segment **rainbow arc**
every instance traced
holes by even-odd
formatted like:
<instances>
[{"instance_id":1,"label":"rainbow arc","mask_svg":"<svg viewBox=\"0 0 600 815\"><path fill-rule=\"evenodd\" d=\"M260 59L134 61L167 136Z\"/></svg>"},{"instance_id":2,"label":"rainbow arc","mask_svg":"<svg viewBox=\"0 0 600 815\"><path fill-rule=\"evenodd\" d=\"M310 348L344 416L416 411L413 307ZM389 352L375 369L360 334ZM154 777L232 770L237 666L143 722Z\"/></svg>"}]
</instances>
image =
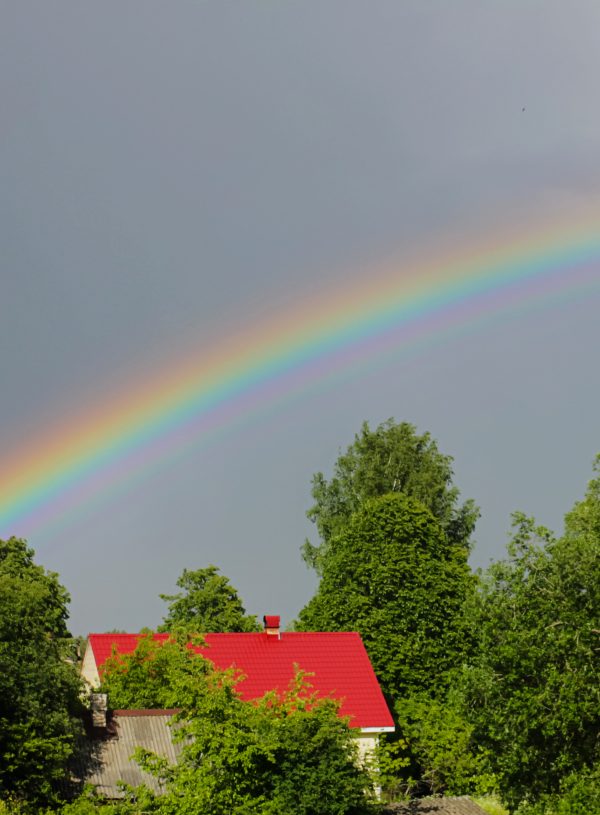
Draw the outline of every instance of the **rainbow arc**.
<instances>
[{"instance_id":1,"label":"rainbow arc","mask_svg":"<svg viewBox=\"0 0 600 815\"><path fill-rule=\"evenodd\" d=\"M158 370L152 380L112 394L93 410L84 412L74 421L42 430L39 436L0 460L0 535L25 534L110 490L111 484L121 483L185 446L253 415L336 374L390 353L407 353L424 341L443 336L452 326L483 325L492 314L519 310L591 290L600 291L600 221L595 214L574 219L569 227L552 223L455 249L439 249L428 257L414 258L373 269L347 285L304 299L266 321L258 321L214 342L212 348L194 351L168 370Z\"/></svg>"}]
</instances>

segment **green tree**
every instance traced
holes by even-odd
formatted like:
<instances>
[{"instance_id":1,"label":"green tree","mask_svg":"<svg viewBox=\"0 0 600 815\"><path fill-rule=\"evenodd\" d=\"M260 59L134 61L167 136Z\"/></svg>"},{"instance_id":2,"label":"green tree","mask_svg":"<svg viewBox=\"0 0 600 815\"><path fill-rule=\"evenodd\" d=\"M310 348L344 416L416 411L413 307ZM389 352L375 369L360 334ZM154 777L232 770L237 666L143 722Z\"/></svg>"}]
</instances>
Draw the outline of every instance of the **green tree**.
<instances>
[{"instance_id":1,"label":"green tree","mask_svg":"<svg viewBox=\"0 0 600 815\"><path fill-rule=\"evenodd\" d=\"M409 796L446 794L450 795L481 794L495 790L497 783L495 776L490 772L489 756L474 740L474 726L466 720L452 698L437 698L421 694L398 699L395 708L398 733L406 744L403 754L406 758L406 766L398 769L395 783Z\"/></svg>"},{"instance_id":2,"label":"green tree","mask_svg":"<svg viewBox=\"0 0 600 815\"><path fill-rule=\"evenodd\" d=\"M137 758L142 766L165 781L167 792L153 803L157 811L166 815L251 815L341 815L368 811L371 779L357 764L355 743L346 722L338 716L338 705L330 699L316 699L301 673L283 697L272 693L254 702L243 702L236 689L239 677L232 671L219 671L201 655L195 653L183 636L160 644L149 637L142 639L134 654L113 659L107 666L104 683L112 702L147 705L149 700L143 691L144 679L158 694L164 678L168 686L158 698L162 706L179 708L173 737L183 740L182 754L175 768L148 751L138 750Z\"/></svg>"},{"instance_id":3,"label":"green tree","mask_svg":"<svg viewBox=\"0 0 600 815\"><path fill-rule=\"evenodd\" d=\"M451 543L469 550L470 540L479 512L471 499L459 505L459 490L453 485L452 457L440 453L436 443L427 432L420 436L413 425L405 422L399 423L390 418L372 431L366 421L345 454L340 455L335 464L333 476L329 482L320 471L312 478L312 496L315 502L306 515L316 524L321 541L316 547L307 540L303 548L303 556L307 564L322 573L325 561L339 534L352 516L366 500L390 493L401 493L417 499L430 510L439 522Z\"/></svg>"},{"instance_id":4,"label":"green tree","mask_svg":"<svg viewBox=\"0 0 600 815\"><path fill-rule=\"evenodd\" d=\"M598 478L591 482L585 498L567 515L565 535L559 539L520 513L514 516L515 531L505 560L492 565L483 577L470 617L479 646L462 678L463 703L466 717L474 724L477 742L489 752L504 795L512 806L523 800L537 801L541 796L558 793L562 780L572 773L584 773L599 760L600 686L598 679L598 650L600 646L600 539L598 535L600 484Z\"/></svg>"},{"instance_id":5,"label":"green tree","mask_svg":"<svg viewBox=\"0 0 600 815\"><path fill-rule=\"evenodd\" d=\"M255 616L247 615L237 591L226 576L220 574L217 567L210 565L206 568L192 571L185 568L176 585L184 591L174 595L159 595L168 603L169 611L158 631L168 632L176 628L194 633L243 632L259 631L259 626Z\"/></svg>"},{"instance_id":6,"label":"green tree","mask_svg":"<svg viewBox=\"0 0 600 815\"><path fill-rule=\"evenodd\" d=\"M66 626L69 596L59 582L57 575L34 563L34 553L23 540L12 538L0 542L0 796L40 802L52 800L65 776L66 765L72 752L77 729L80 685L74 662L74 646Z\"/></svg>"},{"instance_id":7,"label":"green tree","mask_svg":"<svg viewBox=\"0 0 600 815\"><path fill-rule=\"evenodd\" d=\"M187 740L176 768L168 768L163 761L147 753L137 754L142 766L166 780L167 794L159 801L159 812L169 815L231 815L356 815L368 811L370 778L357 762L356 748L347 724L338 717L335 703L330 700L318 700L307 693L301 682L282 698L272 693L255 703L243 702L236 692L234 679L217 674L207 676L207 690L199 689L179 717L182 724L177 737Z\"/></svg>"},{"instance_id":8,"label":"green tree","mask_svg":"<svg viewBox=\"0 0 600 815\"><path fill-rule=\"evenodd\" d=\"M332 541L316 594L300 613L297 625L298 630L355 630L360 632L377 675L385 691L395 698L444 686L449 672L460 662L466 645L462 608L465 598L472 589L473 579L467 563L467 551L465 546L451 542L431 511L416 499L397 493L366 501Z\"/></svg>"},{"instance_id":9,"label":"green tree","mask_svg":"<svg viewBox=\"0 0 600 815\"><path fill-rule=\"evenodd\" d=\"M182 703L181 695L183 686L204 685L209 663L195 652L194 645L201 645L202 641L199 636L189 636L180 631L163 642L154 639L152 632L148 631L140 639L134 651L126 655L115 653L104 663L101 690L108 694L109 704L112 709L166 709L180 707Z\"/></svg>"},{"instance_id":10,"label":"green tree","mask_svg":"<svg viewBox=\"0 0 600 815\"><path fill-rule=\"evenodd\" d=\"M594 459L593 470L595 476L588 484L585 496L582 501L576 503L573 508L565 517L565 540L570 541L588 540L597 545L600 541L600 453Z\"/></svg>"},{"instance_id":11,"label":"green tree","mask_svg":"<svg viewBox=\"0 0 600 815\"><path fill-rule=\"evenodd\" d=\"M571 774L561 780L559 792L542 795L540 799L534 803L525 800L519 807L515 815L600 815L600 764L592 768Z\"/></svg>"}]
</instances>

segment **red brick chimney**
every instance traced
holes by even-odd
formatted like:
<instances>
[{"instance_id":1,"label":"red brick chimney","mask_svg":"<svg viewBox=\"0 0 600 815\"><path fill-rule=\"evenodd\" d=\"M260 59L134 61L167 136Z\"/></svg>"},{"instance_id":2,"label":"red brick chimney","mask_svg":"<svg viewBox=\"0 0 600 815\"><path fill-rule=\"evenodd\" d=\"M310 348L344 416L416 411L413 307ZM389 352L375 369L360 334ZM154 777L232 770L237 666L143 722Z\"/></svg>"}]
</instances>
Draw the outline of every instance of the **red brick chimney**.
<instances>
[{"instance_id":1,"label":"red brick chimney","mask_svg":"<svg viewBox=\"0 0 600 815\"><path fill-rule=\"evenodd\" d=\"M279 640L281 636L280 631L280 615L265 615L263 618L264 626L264 630L267 636L276 636Z\"/></svg>"}]
</instances>

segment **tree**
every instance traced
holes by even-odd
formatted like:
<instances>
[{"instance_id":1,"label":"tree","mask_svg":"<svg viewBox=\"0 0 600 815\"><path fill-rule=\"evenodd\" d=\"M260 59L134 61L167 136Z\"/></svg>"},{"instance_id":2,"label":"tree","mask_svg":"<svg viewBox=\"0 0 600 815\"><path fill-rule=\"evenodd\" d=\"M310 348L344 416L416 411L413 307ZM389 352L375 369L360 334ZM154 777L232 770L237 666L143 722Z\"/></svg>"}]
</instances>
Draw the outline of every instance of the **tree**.
<instances>
[{"instance_id":1,"label":"tree","mask_svg":"<svg viewBox=\"0 0 600 815\"><path fill-rule=\"evenodd\" d=\"M490 754L504 796L511 805L527 800L534 802L546 795L558 794L562 783L572 774L584 776L600 759L598 737L600 726L600 687L598 681L598 650L600 646L600 525L600 479L592 480L585 498L567 515L565 535L560 539L522 514L514 515L515 529L506 560L492 565L483 577L471 611L472 626L479 645L461 681L465 716L474 724L476 740Z\"/></svg>"},{"instance_id":2,"label":"tree","mask_svg":"<svg viewBox=\"0 0 600 815\"><path fill-rule=\"evenodd\" d=\"M163 642L155 640L151 631L147 631L140 639L134 651L126 655L115 653L104 663L101 690L107 693L111 709L166 709L180 707L182 703L182 686L204 685L209 663L195 651L193 646L203 644L200 637L187 635L180 631Z\"/></svg>"},{"instance_id":3,"label":"tree","mask_svg":"<svg viewBox=\"0 0 600 815\"><path fill-rule=\"evenodd\" d=\"M421 692L443 686L449 671L459 663L466 644L461 607L474 583L468 566L466 548L449 540L440 524L422 503L401 493L397 493L366 501L336 537L332 538L317 593L300 613L296 628L303 630L359 631L384 690L396 698L412 692Z\"/></svg>"},{"instance_id":4,"label":"tree","mask_svg":"<svg viewBox=\"0 0 600 815\"><path fill-rule=\"evenodd\" d=\"M338 717L335 703L331 700L317 700L308 693L301 680L282 698L272 693L255 703L242 701L235 691L235 680L217 674L208 676L208 692L201 691L180 716L181 727L177 732L179 738L186 740L176 768L167 768L162 760L141 751L137 756L143 768L163 778L167 784L166 794L159 802L159 812L168 815L231 815L357 815L368 811L370 780L365 770L358 765L356 747L347 724Z\"/></svg>"},{"instance_id":5,"label":"tree","mask_svg":"<svg viewBox=\"0 0 600 815\"><path fill-rule=\"evenodd\" d=\"M70 636L66 626L69 596L58 580L57 575L34 563L34 553L23 540L11 538L0 542L0 797L11 796L36 802L47 802L52 800L65 776L66 765L73 750L78 721L80 684L73 662L74 655Z\"/></svg>"},{"instance_id":6,"label":"tree","mask_svg":"<svg viewBox=\"0 0 600 815\"><path fill-rule=\"evenodd\" d=\"M489 770L489 755L474 741L474 726L465 719L450 692L446 698L437 698L423 694L416 694L398 699L395 708L398 735L404 742L403 754L406 758L406 765L397 769L394 781L405 793L415 797L422 795L458 795L487 793L496 789L496 778Z\"/></svg>"},{"instance_id":7,"label":"tree","mask_svg":"<svg viewBox=\"0 0 600 815\"><path fill-rule=\"evenodd\" d=\"M459 491L453 484L452 458L439 452L437 445L428 432L420 436L413 425L405 422L397 423L391 418L372 431L366 421L345 454L339 456L330 482L320 471L314 475L312 481L312 496L315 502L306 515L316 524L322 542L316 546L306 541L303 548L305 562L320 574L337 535L366 500L390 493L401 493L417 499L429 509L438 520L449 541L468 550L470 537L479 513L471 499L459 505Z\"/></svg>"},{"instance_id":8,"label":"tree","mask_svg":"<svg viewBox=\"0 0 600 815\"><path fill-rule=\"evenodd\" d=\"M545 794L535 803L525 802L518 808L517 815L600 815L600 765L596 765L594 768L571 774L561 779L559 792Z\"/></svg>"},{"instance_id":9,"label":"tree","mask_svg":"<svg viewBox=\"0 0 600 815\"><path fill-rule=\"evenodd\" d=\"M583 500L575 504L573 508L565 517L565 539L569 541L588 540L598 545L600 541L600 454L597 454L593 464L593 471L596 477L590 480Z\"/></svg>"},{"instance_id":10,"label":"tree","mask_svg":"<svg viewBox=\"0 0 600 815\"><path fill-rule=\"evenodd\" d=\"M159 595L169 606L169 611L158 631L168 632L176 628L195 633L238 632L258 631L259 627L255 616L247 615L237 592L226 576L220 574L217 567L210 565L206 568L193 571L185 569L177 581L177 586L184 591L174 595Z\"/></svg>"},{"instance_id":11,"label":"tree","mask_svg":"<svg viewBox=\"0 0 600 815\"><path fill-rule=\"evenodd\" d=\"M347 723L338 716L338 704L330 699L317 699L311 692L306 678L299 674L287 693L280 695L273 693L253 702L243 701L236 690L238 676L232 671L220 671L200 654L194 653L183 636L160 644L149 637L140 642L136 653L120 657L108 665L105 675L106 687L114 704L112 680L117 672L123 695L117 700L145 704L148 698L138 696L144 671L149 683L158 690L161 678L168 677L168 688L161 700L166 706L179 708L173 736L183 742L182 753L176 767L168 766L165 760L147 751L138 750L137 759L143 768L164 780L167 792L154 802L154 808L165 815L252 815L357 815L369 809L371 782L367 772L358 765L355 744Z\"/></svg>"}]
</instances>

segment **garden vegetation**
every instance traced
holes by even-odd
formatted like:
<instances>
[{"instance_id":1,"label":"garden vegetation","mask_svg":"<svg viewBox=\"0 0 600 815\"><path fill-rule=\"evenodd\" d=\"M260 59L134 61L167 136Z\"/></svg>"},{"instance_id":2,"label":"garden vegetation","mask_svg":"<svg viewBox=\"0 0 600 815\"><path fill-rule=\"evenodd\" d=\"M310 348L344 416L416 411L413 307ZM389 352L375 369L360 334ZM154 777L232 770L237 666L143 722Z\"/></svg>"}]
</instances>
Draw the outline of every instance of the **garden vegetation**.
<instances>
[{"instance_id":1,"label":"garden vegetation","mask_svg":"<svg viewBox=\"0 0 600 815\"><path fill-rule=\"evenodd\" d=\"M360 631L398 727L381 748L376 783L384 786L384 800L431 795L472 795L490 811L525 815L600 815L600 456L584 497L565 516L564 530L557 535L523 513L515 513L506 557L477 574L467 564L478 511L472 500L460 501L449 456L442 454L429 434L419 434L414 426L389 420L372 430L366 423L334 465L330 479L318 472L312 480L313 506L308 510L319 539L304 544L303 557L320 579L314 596L297 615L296 630ZM138 751L136 761L164 782L165 794L156 797L146 788L130 790L121 802L102 802L89 790L73 801L66 793L69 765L81 728L81 693L73 639L67 628L69 598L58 577L35 563L33 552L22 539L0 540L0 815L61 812L65 815L125 815L144 811L170 815L356 815L377 811L372 773L358 762L351 732L332 701L315 699L301 667L287 694L244 703L236 690L239 676L218 670L187 646L202 631L254 631L258 627L227 578L214 566L184 571L178 582L179 594L162 595L169 608L159 629L174 634L164 645L146 636L132 655L110 659L103 681L112 707L178 708L176 737L182 739L181 757L174 768L149 752Z\"/></svg>"}]
</instances>

